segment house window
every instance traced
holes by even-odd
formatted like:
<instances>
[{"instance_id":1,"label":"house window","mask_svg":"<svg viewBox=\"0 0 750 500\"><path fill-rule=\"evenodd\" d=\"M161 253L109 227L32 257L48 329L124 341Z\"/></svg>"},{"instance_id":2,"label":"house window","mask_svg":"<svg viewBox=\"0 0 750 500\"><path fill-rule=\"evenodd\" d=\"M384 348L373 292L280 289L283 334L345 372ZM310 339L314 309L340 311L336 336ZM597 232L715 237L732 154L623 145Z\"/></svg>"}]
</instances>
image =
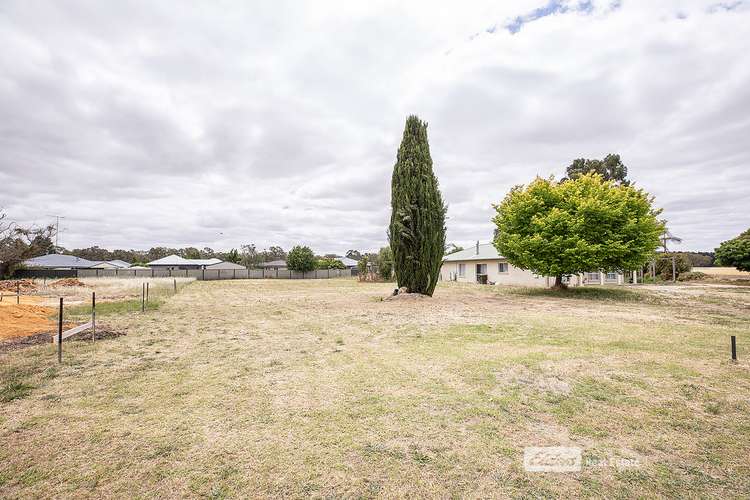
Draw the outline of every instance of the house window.
<instances>
[{"instance_id":1,"label":"house window","mask_svg":"<svg viewBox=\"0 0 750 500\"><path fill-rule=\"evenodd\" d=\"M487 265L485 264L476 264L476 274L479 275L486 275L487 273Z\"/></svg>"},{"instance_id":2,"label":"house window","mask_svg":"<svg viewBox=\"0 0 750 500\"><path fill-rule=\"evenodd\" d=\"M617 279L617 274L614 272L608 272L606 275L606 280L609 281L616 281Z\"/></svg>"},{"instance_id":3,"label":"house window","mask_svg":"<svg viewBox=\"0 0 750 500\"><path fill-rule=\"evenodd\" d=\"M498 273L502 274L506 274L509 272L508 263L504 262L500 262L502 263L498 263Z\"/></svg>"},{"instance_id":4,"label":"house window","mask_svg":"<svg viewBox=\"0 0 750 500\"><path fill-rule=\"evenodd\" d=\"M465 275L465 269L466 265L461 263L462 264L458 264L458 276L460 277L464 277Z\"/></svg>"},{"instance_id":5,"label":"house window","mask_svg":"<svg viewBox=\"0 0 750 500\"><path fill-rule=\"evenodd\" d=\"M591 282L596 282L600 281L600 274L597 272L591 272L587 273L587 280Z\"/></svg>"}]
</instances>

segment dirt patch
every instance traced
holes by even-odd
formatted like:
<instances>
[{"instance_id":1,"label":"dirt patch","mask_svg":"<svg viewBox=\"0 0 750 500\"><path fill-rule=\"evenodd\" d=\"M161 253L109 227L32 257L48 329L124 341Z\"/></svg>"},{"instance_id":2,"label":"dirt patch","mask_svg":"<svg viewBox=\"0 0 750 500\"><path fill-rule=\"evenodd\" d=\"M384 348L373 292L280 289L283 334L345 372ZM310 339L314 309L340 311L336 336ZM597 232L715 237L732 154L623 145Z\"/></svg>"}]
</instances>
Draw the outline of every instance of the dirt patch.
<instances>
[{"instance_id":1,"label":"dirt patch","mask_svg":"<svg viewBox=\"0 0 750 500\"><path fill-rule=\"evenodd\" d=\"M56 323L52 316L56 313L54 308L30 304L19 304L0 307L0 339L28 336L37 333L48 331L53 331L56 327Z\"/></svg>"},{"instance_id":2,"label":"dirt patch","mask_svg":"<svg viewBox=\"0 0 750 500\"><path fill-rule=\"evenodd\" d=\"M427 299L432 298L423 294L413 293L400 293L397 295L393 295L388 297L383 300L388 301L415 301Z\"/></svg>"},{"instance_id":3,"label":"dirt patch","mask_svg":"<svg viewBox=\"0 0 750 500\"><path fill-rule=\"evenodd\" d=\"M50 344L52 341L52 337L50 333L41 333L23 337L13 338L9 340L0 340L0 352L5 352L12 351L43 344Z\"/></svg>"},{"instance_id":4,"label":"dirt patch","mask_svg":"<svg viewBox=\"0 0 750 500\"><path fill-rule=\"evenodd\" d=\"M113 330L105 327L101 328L97 327L95 334L95 340L100 340L112 338L116 338L127 334L124 332ZM64 342L73 341L91 341L92 337L92 333L91 330L86 330L86 331L78 333L64 340Z\"/></svg>"},{"instance_id":5,"label":"dirt patch","mask_svg":"<svg viewBox=\"0 0 750 500\"><path fill-rule=\"evenodd\" d=\"M6 352L13 351L44 344L52 344L53 340L53 333L39 333L22 337L12 338L8 340L0 340L0 352ZM95 336L95 340L101 340L120 337L126 335L126 333L105 328L97 328ZM91 341L91 331L89 330L74 335L64 340L64 342L75 341Z\"/></svg>"},{"instance_id":6,"label":"dirt patch","mask_svg":"<svg viewBox=\"0 0 750 500\"><path fill-rule=\"evenodd\" d=\"M89 287L87 285L76 278L66 278L64 279L58 280L50 284L50 287L56 288L59 287Z\"/></svg>"},{"instance_id":7,"label":"dirt patch","mask_svg":"<svg viewBox=\"0 0 750 500\"><path fill-rule=\"evenodd\" d=\"M19 280L4 280L0 281L0 292L16 292L19 287L21 292L24 293L32 292L36 291L38 287L31 280L25 279Z\"/></svg>"}]
</instances>

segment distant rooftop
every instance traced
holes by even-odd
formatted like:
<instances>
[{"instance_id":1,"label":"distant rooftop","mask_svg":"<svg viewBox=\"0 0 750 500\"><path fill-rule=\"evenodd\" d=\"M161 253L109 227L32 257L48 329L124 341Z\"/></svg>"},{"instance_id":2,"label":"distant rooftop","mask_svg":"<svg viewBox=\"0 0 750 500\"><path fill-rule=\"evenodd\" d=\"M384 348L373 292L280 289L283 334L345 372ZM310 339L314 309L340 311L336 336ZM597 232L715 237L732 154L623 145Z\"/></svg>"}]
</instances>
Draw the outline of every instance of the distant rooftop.
<instances>
[{"instance_id":1,"label":"distant rooftop","mask_svg":"<svg viewBox=\"0 0 750 500\"><path fill-rule=\"evenodd\" d=\"M49 254L47 255L41 256L26 260L22 263L27 267L46 268L89 268L97 263L71 255L57 254Z\"/></svg>"},{"instance_id":2,"label":"distant rooftop","mask_svg":"<svg viewBox=\"0 0 750 500\"><path fill-rule=\"evenodd\" d=\"M458 252L453 253L444 257L444 262L466 261L473 260L498 260L504 258L497 251L497 250L492 243L479 244L478 247L479 251L477 253L477 246L474 245Z\"/></svg>"},{"instance_id":3,"label":"distant rooftop","mask_svg":"<svg viewBox=\"0 0 750 500\"><path fill-rule=\"evenodd\" d=\"M286 267L287 265L286 261L284 260L275 260L273 261L267 262L259 264L258 263L258 267Z\"/></svg>"},{"instance_id":4,"label":"distant rooftop","mask_svg":"<svg viewBox=\"0 0 750 500\"><path fill-rule=\"evenodd\" d=\"M206 266L222 262L221 260L216 258L206 259L186 259L177 255L173 254L147 263L147 266L182 266L186 265L201 266Z\"/></svg>"},{"instance_id":5,"label":"distant rooftop","mask_svg":"<svg viewBox=\"0 0 750 500\"><path fill-rule=\"evenodd\" d=\"M131 264L121 260L109 260L111 261L106 261L109 263L120 268L127 268L131 266Z\"/></svg>"},{"instance_id":6,"label":"distant rooftop","mask_svg":"<svg viewBox=\"0 0 750 500\"><path fill-rule=\"evenodd\" d=\"M337 260L341 262L345 267L355 267L358 265L358 261L347 257L336 257L335 260Z\"/></svg>"}]
</instances>

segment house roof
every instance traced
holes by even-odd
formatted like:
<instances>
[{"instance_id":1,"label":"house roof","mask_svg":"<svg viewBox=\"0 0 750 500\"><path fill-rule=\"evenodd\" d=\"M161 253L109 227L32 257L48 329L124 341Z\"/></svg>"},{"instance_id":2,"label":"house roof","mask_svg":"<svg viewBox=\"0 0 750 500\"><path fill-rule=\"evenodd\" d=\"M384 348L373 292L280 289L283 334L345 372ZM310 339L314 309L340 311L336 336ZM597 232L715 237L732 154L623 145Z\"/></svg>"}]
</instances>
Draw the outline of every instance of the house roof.
<instances>
[{"instance_id":1,"label":"house roof","mask_svg":"<svg viewBox=\"0 0 750 500\"><path fill-rule=\"evenodd\" d=\"M259 264L259 267L286 267L287 265L286 261L284 260L276 260L272 261Z\"/></svg>"},{"instance_id":2,"label":"house roof","mask_svg":"<svg viewBox=\"0 0 750 500\"><path fill-rule=\"evenodd\" d=\"M172 266L189 265L206 266L222 262L221 260L216 258L208 259L186 259L177 255L173 254L147 263L147 266Z\"/></svg>"},{"instance_id":3,"label":"house roof","mask_svg":"<svg viewBox=\"0 0 750 500\"><path fill-rule=\"evenodd\" d=\"M215 269L216 270L243 270L247 269L244 266L230 262L223 261L218 263L206 266L207 270Z\"/></svg>"},{"instance_id":4,"label":"house roof","mask_svg":"<svg viewBox=\"0 0 750 500\"><path fill-rule=\"evenodd\" d=\"M119 268L127 268L131 266L131 264L126 262L122 260L111 260L107 262Z\"/></svg>"},{"instance_id":5,"label":"house roof","mask_svg":"<svg viewBox=\"0 0 750 500\"><path fill-rule=\"evenodd\" d=\"M474 245L464 250L445 256L443 260L445 262L470 261L481 260L499 260L504 259L497 251L492 243L478 244L478 254L477 251L477 246Z\"/></svg>"},{"instance_id":6,"label":"house roof","mask_svg":"<svg viewBox=\"0 0 750 500\"><path fill-rule=\"evenodd\" d=\"M355 267L358 265L358 261L347 257L336 257L335 260L337 260L341 262L345 267Z\"/></svg>"},{"instance_id":7,"label":"house roof","mask_svg":"<svg viewBox=\"0 0 750 500\"><path fill-rule=\"evenodd\" d=\"M57 254L49 254L47 255L41 256L26 260L22 263L27 267L50 268L89 268L97 263L71 255Z\"/></svg>"}]
</instances>

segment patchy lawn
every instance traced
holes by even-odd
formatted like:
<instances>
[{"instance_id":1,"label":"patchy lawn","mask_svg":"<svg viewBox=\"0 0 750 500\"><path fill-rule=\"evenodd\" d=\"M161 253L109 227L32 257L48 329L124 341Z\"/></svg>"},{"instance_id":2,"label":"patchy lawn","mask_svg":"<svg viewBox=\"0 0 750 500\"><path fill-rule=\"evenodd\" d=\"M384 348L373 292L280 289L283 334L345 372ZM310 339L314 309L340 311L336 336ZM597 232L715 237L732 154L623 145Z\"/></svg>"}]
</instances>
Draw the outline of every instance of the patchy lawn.
<instances>
[{"instance_id":1,"label":"patchy lawn","mask_svg":"<svg viewBox=\"0 0 750 500\"><path fill-rule=\"evenodd\" d=\"M0 491L5 497L100 496L390 496L745 496L750 490L750 295L733 288L593 288L561 294L535 290L441 283L434 298L416 301L382 301L394 285L361 283L351 280L240 280L195 283L144 314L112 310L102 323L128 336L99 341L65 343L64 364L58 367L51 345L0 353ZM570 473L525 473L522 459L526 446L574 446L583 449L583 471ZM740 363L729 362L729 335L738 335Z\"/></svg>"}]
</instances>

